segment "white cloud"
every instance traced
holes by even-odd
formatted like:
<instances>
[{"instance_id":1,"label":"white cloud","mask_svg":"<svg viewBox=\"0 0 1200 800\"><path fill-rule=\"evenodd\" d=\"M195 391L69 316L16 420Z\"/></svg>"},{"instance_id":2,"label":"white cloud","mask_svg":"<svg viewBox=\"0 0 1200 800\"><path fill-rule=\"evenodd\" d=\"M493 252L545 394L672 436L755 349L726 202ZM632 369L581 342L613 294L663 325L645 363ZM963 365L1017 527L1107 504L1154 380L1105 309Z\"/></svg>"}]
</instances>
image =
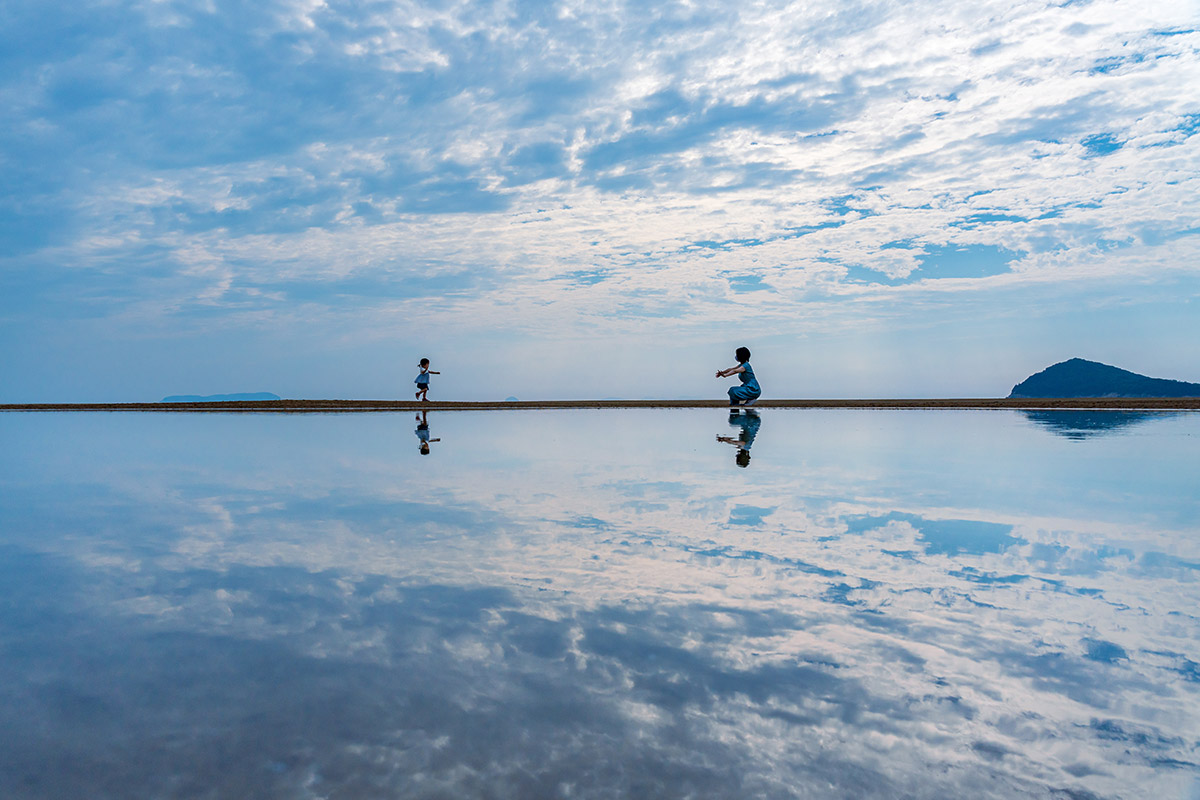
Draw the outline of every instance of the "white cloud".
<instances>
[{"instance_id":1,"label":"white cloud","mask_svg":"<svg viewBox=\"0 0 1200 800\"><path fill-rule=\"evenodd\" d=\"M360 11L313 2L269 4L238 19L205 5L131 5L120 28L98 9L79 21L79 48L22 52L0 89L18 118L0 144L8 186L9 270L26 271L50 259L68 265L81 294L119 272L128 291L113 306L184 310L196 295L227 309L232 324L249 305L284 318L300 302L337 307L341 280L393 288L360 299L365 317L395 316L454 329L619 336L631 325L653 328L664 313L695 329L721 317L730 301L746 305L765 326L828 314L829 297L863 296L912 303L914 292L976 293L982 310L996 286L1047 284L1082 293L1125 275L1135 300L1145 283L1195 265L1197 223L1197 108L1179 87L1200 84L1200 61L1188 3L1139 4L1120 1L1073 4L692 4L637 10L620 3L534 8L509 4L377 4ZM997 247L1017 255L1007 275L930 283L920 265L931 247ZM770 290L732 298L722 287L727 273L759 276ZM163 269L188 278L198 260L221 264L221 283L160 280ZM413 281L482 275L436 301ZM15 30L49 35L55 23L29 6ZM555 279L571 272L599 276L583 287ZM60 146L38 150L47 129ZM842 306L848 326L860 311Z\"/></svg>"}]
</instances>

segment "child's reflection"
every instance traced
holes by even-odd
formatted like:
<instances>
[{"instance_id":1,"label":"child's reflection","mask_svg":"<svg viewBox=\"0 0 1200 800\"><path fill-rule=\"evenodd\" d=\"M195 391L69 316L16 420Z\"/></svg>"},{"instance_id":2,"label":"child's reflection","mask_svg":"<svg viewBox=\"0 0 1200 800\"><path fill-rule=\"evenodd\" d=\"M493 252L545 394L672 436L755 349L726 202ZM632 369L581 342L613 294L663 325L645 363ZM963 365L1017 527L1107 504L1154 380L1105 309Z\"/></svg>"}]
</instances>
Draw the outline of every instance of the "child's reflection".
<instances>
[{"instance_id":1,"label":"child's reflection","mask_svg":"<svg viewBox=\"0 0 1200 800\"><path fill-rule=\"evenodd\" d=\"M430 452L430 442L441 442L440 438L430 438L430 434L427 417L427 411L423 411L416 414L417 427L415 433L419 440L419 452L423 455L428 455Z\"/></svg>"},{"instance_id":2,"label":"child's reflection","mask_svg":"<svg viewBox=\"0 0 1200 800\"><path fill-rule=\"evenodd\" d=\"M729 423L731 427L741 429L737 437L723 436L718 435L716 440L738 447L734 462L740 467L747 467L750 461L750 450L759 429L761 422L758 412L751 410L740 411L734 410L729 415Z\"/></svg>"}]
</instances>

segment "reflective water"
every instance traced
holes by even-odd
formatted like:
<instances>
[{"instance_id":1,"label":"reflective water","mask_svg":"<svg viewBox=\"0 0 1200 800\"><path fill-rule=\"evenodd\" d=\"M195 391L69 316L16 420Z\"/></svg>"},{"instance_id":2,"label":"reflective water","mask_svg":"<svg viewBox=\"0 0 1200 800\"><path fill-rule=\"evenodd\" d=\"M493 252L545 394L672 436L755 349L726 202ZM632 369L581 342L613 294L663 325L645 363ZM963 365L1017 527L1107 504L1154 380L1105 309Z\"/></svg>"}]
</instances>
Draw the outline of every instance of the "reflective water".
<instances>
[{"instance_id":1,"label":"reflective water","mask_svg":"<svg viewBox=\"0 0 1200 800\"><path fill-rule=\"evenodd\" d=\"M576 411L346 415L0 414L0 796L10 798L909 797L1200 798L1200 414L1107 415L1034 412L764 410L756 417L706 410Z\"/></svg>"}]
</instances>

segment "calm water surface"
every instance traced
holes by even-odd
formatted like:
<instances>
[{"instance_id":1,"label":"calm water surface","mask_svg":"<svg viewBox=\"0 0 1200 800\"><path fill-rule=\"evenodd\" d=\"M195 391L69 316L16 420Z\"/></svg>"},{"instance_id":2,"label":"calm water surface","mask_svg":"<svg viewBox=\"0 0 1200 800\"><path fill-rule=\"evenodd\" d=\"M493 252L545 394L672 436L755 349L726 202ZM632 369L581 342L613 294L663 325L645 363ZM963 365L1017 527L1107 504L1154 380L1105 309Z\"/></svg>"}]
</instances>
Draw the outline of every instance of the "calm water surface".
<instances>
[{"instance_id":1,"label":"calm water surface","mask_svg":"<svg viewBox=\"0 0 1200 800\"><path fill-rule=\"evenodd\" d=\"M1200 414L781 410L731 418L719 410L487 412L352 415L0 414L0 796L8 798L186 798L895 797L1200 798Z\"/></svg>"}]
</instances>

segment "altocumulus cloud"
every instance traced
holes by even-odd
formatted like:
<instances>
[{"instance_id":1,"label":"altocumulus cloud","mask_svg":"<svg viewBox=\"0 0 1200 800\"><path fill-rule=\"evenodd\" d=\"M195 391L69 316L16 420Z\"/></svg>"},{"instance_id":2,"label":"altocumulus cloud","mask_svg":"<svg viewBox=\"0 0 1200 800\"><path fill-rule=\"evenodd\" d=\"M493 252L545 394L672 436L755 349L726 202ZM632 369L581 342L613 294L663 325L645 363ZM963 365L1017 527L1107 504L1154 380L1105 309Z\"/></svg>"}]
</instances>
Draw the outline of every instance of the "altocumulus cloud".
<instances>
[{"instance_id":1,"label":"altocumulus cloud","mask_svg":"<svg viewBox=\"0 0 1200 800\"><path fill-rule=\"evenodd\" d=\"M847 328L920 307L935 315L949 300L986 315L990 297L1050 286L1067 293L1105 286L1133 301L1154 302L1161 282L1193 281L1200 230L1197 163L1200 104L1180 87L1200 84L1199 36L1187 3L882 3L665 4L313 2L307 0L72 3L12 0L0 14L0 94L9 120L0 132L0 230L4 335L45 316L108 320L111 330L200 330L215 317L228 328L275 323L344 332L354 325L403 337L414 326L451 322L458 334L503 330L530 336L701 329L736 305L751 309L762 330L793 331L798 317ZM346 321L345 286L375 286Z\"/></svg>"}]
</instances>

